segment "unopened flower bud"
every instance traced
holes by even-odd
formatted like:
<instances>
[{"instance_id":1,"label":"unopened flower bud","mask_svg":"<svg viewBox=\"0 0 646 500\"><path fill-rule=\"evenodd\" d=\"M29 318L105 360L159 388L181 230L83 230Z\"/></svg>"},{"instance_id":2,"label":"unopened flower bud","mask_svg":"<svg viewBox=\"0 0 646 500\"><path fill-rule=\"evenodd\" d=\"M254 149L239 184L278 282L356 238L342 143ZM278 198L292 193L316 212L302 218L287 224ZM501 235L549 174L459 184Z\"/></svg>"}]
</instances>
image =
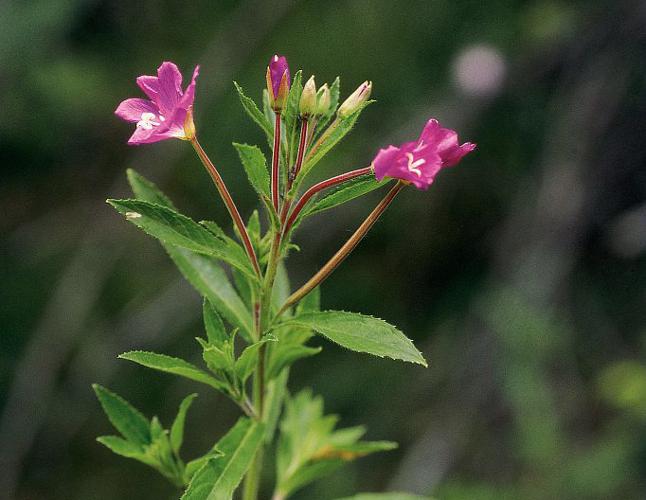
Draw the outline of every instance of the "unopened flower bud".
<instances>
[{"instance_id":1,"label":"unopened flower bud","mask_svg":"<svg viewBox=\"0 0 646 500\"><path fill-rule=\"evenodd\" d=\"M331 96L329 87L326 82L318 91L317 94L317 104L315 114L320 115L326 114L329 110L331 102Z\"/></svg>"},{"instance_id":2,"label":"unopened flower bud","mask_svg":"<svg viewBox=\"0 0 646 500\"><path fill-rule=\"evenodd\" d=\"M352 114L356 111L369 99L372 88L372 82L365 81L349 96L339 108L337 113L339 118L345 118Z\"/></svg>"},{"instance_id":3,"label":"unopened flower bud","mask_svg":"<svg viewBox=\"0 0 646 500\"><path fill-rule=\"evenodd\" d=\"M316 113L317 105L317 94L315 80L313 75L308 80L304 86L301 96L299 104L299 111L302 116L308 116Z\"/></svg>"},{"instance_id":4,"label":"unopened flower bud","mask_svg":"<svg viewBox=\"0 0 646 500\"><path fill-rule=\"evenodd\" d=\"M290 87L290 73L288 64L286 58L283 56L274 55L271 60L267 68L266 78L270 104L273 110L278 112L282 110L286 103Z\"/></svg>"}]
</instances>

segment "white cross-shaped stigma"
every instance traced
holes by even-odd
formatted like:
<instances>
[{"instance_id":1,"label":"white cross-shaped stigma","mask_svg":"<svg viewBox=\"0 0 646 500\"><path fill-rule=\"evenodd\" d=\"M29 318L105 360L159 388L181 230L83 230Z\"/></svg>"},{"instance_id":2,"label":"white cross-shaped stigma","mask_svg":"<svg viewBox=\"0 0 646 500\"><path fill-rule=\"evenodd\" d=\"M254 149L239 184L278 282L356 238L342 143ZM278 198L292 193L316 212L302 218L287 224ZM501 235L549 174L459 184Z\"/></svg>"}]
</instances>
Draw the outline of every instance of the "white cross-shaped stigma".
<instances>
[{"instance_id":1,"label":"white cross-shaped stigma","mask_svg":"<svg viewBox=\"0 0 646 500\"><path fill-rule=\"evenodd\" d=\"M421 177L422 173L418 167L424 164L426 161L425 159L421 158L415 161L412 153L408 152L406 156L408 159L408 163L407 167L409 171L415 173L419 177Z\"/></svg>"}]
</instances>

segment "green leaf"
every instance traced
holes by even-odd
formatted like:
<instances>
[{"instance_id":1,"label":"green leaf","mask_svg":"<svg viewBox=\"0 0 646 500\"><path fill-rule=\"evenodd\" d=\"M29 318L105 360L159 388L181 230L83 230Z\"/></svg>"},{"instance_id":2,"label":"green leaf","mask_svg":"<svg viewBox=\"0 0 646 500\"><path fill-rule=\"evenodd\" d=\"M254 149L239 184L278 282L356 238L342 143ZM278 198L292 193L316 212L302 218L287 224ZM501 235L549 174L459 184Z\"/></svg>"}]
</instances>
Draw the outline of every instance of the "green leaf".
<instances>
[{"instance_id":1,"label":"green leaf","mask_svg":"<svg viewBox=\"0 0 646 500\"><path fill-rule=\"evenodd\" d=\"M251 339L252 324L251 315L230 284L226 275L220 266L208 258L193 253L181 248L162 244L185 278L203 295L208 299L211 303L229 323L241 329L246 338ZM132 170L128 170L128 177L134 193L140 199L172 208L172 203L154 184Z\"/></svg>"},{"instance_id":2,"label":"green leaf","mask_svg":"<svg viewBox=\"0 0 646 500\"><path fill-rule=\"evenodd\" d=\"M386 493L363 493L350 497L345 497L342 499L337 500L432 500L432 498L427 496L420 496L406 493L398 492L388 492Z\"/></svg>"},{"instance_id":3,"label":"green leaf","mask_svg":"<svg viewBox=\"0 0 646 500\"><path fill-rule=\"evenodd\" d=\"M185 277L232 325L241 328L248 336L251 326L251 318L246 308L231 286L226 275L219 265L206 258L183 249L168 245L163 245L170 256ZM147 180L133 170L128 170L128 179L137 198L146 201L173 208L172 202L151 182ZM216 227L210 227L212 232Z\"/></svg>"},{"instance_id":4,"label":"green leaf","mask_svg":"<svg viewBox=\"0 0 646 500\"><path fill-rule=\"evenodd\" d=\"M377 181L373 173L371 173L357 177L343 184L337 189L331 191L321 198L312 203L304 212L303 217L305 217L333 208L380 188L390 182L393 179L387 178L381 181Z\"/></svg>"},{"instance_id":5,"label":"green leaf","mask_svg":"<svg viewBox=\"0 0 646 500\"><path fill-rule=\"evenodd\" d=\"M205 298L203 302L203 314L205 330L207 335L208 342L215 345L220 345L229 338L226 331L223 321L215 308L208 299Z\"/></svg>"},{"instance_id":6,"label":"green leaf","mask_svg":"<svg viewBox=\"0 0 646 500\"><path fill-rule=\"evenodd\" d=\"M264 428L263 424L243 417L236 424L216 445L216 449L224 454L220 457L209 459L195 474L181 500L230 500L233 494L253 460L257 450L262 445Z\"/></svg>"},{"instance_id":7,"label":"green leaf","mask_svg":"<svg viewBox=\"0 0 646 500\"><path fill-rule=\"evenodd\" d=\"M274 286L272 290L272 307L277 311L284 303L290 294L290 282L286 267L283 261L280 261L277 268Z\"/></svg>"},{"instance_id":8,"label":"green leaf","mask_svg":"<svg viewBox=\"0 0 646 500\"><path fill-rule=\"evenodd\" d=\"M267 136L269 141L271 141L273 136L273 127L267 118L258 108L253 100L245 95L242 88L238 84L237 82L233 82L243 107L246 112L256 124L260 126L260 127Z\"/></svg>"},{"instance_id":9,"label":"green leaf","mask_svg":"<svg viewBox=\"0 0 646 500\"><path fill-rule=\"evenodd\" d=\"M203 296L207 298L222 316L227 321L232 325L239 328L243 335L248 341L253 335L252 319L250 313L230 283L227 276L222 267L211 259L186 250L168 245L166 249L172 259L185 277Z\"/></svg>"},{"instance_id":10,"label":"green leaf","mask_svg":"<svg viewBox=\"0 0 646 500\"><path fill-rule=\"evenodd\" d=\"M148 180L132 169L127 169L127 177L130 185L137 199L145 201L172 209L176 210L171 200L157 188L155 184Z\"/></svg>"},{"instance_id":11,"label":"green leaf","mask_svg":"<svg viewBox=\"0 0 646 500\"><path fill-rule=\"evenodd\" d=\"M385 357L420 364L426 367L427 363L421 354L414 346L411 340L395 327L380 319L361 314L341 311L326 311L301 314L282 323L284 325L295 325L310 328L334 342L353 351L369 353L381 357Z\"/></svg>"},{"instance_id":12,"label":"green leaf","mask_svg":"<svg viewBox=\"0 0 646 500\"><path fill-rule=\"evenodd\" d=\"M123 457L134 459L152 467L159 468L159 463L155 458L146 453L143 447L117 436L101 436L96 439L114 453Z\"/></svg>"},{"instance_id":13,"label":"green leaf","mask_svg":"<svg viewBox=\"0 0 646 500\"><path fill-rule=\"evenodd\" d=\"M232 342L226 341L218 346L210 344L198 337L197 340L200 344L203 350L203 359L210 370L217 373L222 371L229 372L234 368L234 358Z\"/></svg>"},{"instance_id":14,"label":"green leaf","mask_svg":"<svg viewBox=\"0 0 646 500\"><path fill-rule=\"evenodd\" d=\"M177 414L170 430L170 442L172 449L175 454L178 454L182 444L183 440L186 414L197 394L193 393L186 397L181 403Z\"/></svg>"},{"instance_id":15,"label":"green leaf","mask_svg":"<svg viewBox=\"0 0 646 500\"><path fill-rule=\"evenodd\" d=\"M273 351L269 365L267 377L270 379L279 375L285 368L290 366L297 360L315 355L321 352L322 348L318 347L314 348L301 345L296 345L284 344L278 342Z\"/></svg>"},{"instance_id":16,"label":"green leaf","mask_svg":"<svg viewBox=\"0 0 646 500\"><path fill-rule=\"evenodd\" d=\"M245 144L233 143L233 145L236 149L247 174L250 183L256 192L261 196L270 197L270 181L266 159L261 150L256 146L249 145Z\"/></svg>"},{"instance_id":17,"label":"green leaf","mask_svg":"<svg viewBox=\"0 0 646 500\"><path fill-rule=\"evenodd\" d=\"M121 433L126 440L138 445L146 445L150 443L151 439L148 420L136 409L125 400L116 394L97 384L93 384L93 388L100 403L113 426Z\"/></svg>"},{"instance_id":18,"label":"green leaf","mask_svg":"<svg viewBox=\"0 0 646 500\"><path fill-rule=\"evenodd\" d=\"M255 274L243 251L232 240L218 236L193 220L167 207L140 200L119 200L109 199L109 203L128 220L148 234L158 239L163 243L188 249L206 255L212 256L222 260L255 278Z\"/></svg>"},{"instance_id":19,"label":"green leaf","mask_svg":"<svg viewBox=\"0 0 646 500\"><path fill-rule=\"evenodd\" d=\"M289 369L282 371L278 376L272 379L268 377L266 403L267 411L265 421L265 443L269 444L273 441L275 430L282 410L284 397L286 393L286 388L289 375Z\"/></svg>"},{"instance_id":20,"label":"green leaf","mask_svg":"<svg viewBox=\"0 0 646 500\"><path fill-rule=\"evenodd\" d=\"M368 100L356 111L345 118L338 118L331 124L329 129L321 136L322 142L316 151L307 158L302 168L301 174L297 177L302 181L316 164L337 144L348 134L355 124L365 107L374 101Z\"/></svg>"},{"instance_id":21,"label":"green leaf","mask_svg":"<svg viewBox=\"0 0 646 500\"><path fill-rule=\"evenodd\" d=\"M316 312L320 311L320 287L316 287L300 301L296 307L296 315L308 312Z\"/></svg>"},{"instance_id":22,"label":"green leaf","mask_svg":"<svg viewBox=\"0 0 646 500\"><path fill-rule=\"evenodd\" d=\"M241 298L246 305L251 309L252 303L252 287L247 276L235 269L232 269L232 273L233 281L238 292Z\"/></svg>"},{"instance_id":23,"label":"green leaf","mask_svg":"<svg viewBox=\"0 0 646 500\"><path fill-rule=\"evenodd\" d=\"M260 347L268 341L275 341L275 339L271 337L265 337L259 341L246 347L237 360L235 364L235 372L239 379L244 383L248 377L252 374L257 362Z\"/></svg>"},{"instance_id":24,"label":"green leaf","mask_svg":"<svg viewBox=\"0 0 646 500\"><path fill-rule=\"evenodd\" d=\"M190 363L182 359L152 352L142 351L129 351L118 356L119 358L129 360L139 364L143 366L183 377L209 385L219 390L223 389L223 384L205 372L196 367Z\"/></svg>"}]
</instances>

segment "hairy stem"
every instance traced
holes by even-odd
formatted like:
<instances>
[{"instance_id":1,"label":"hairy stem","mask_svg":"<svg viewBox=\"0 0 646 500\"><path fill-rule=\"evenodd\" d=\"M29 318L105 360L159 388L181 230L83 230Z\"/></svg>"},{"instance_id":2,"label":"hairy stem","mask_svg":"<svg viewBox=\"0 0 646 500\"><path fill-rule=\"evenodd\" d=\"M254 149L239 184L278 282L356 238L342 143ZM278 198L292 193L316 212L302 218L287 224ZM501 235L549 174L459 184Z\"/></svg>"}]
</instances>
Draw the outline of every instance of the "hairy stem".
<instances>
[{"instance_id":1,"label":"hairy stem","mask_svg":"<svg viewBox=\"0 0 646 500\"><path fill-rule=\"evenodd\" d=\"M390 204L405 184L399 181L387 194L368 216L355 232L324 266L309 280L300 288L289 297L275 316L279 316L290 307L298 302L323 281L335 270L352 251L363 238Z\"/></svg>"},{"instance_id":2,"label":"hairy stem","mask_svg":"<svg viewBox=\"0 0 646 500\"><path fill-rule=\"evenodd\" d=\"M257 275L260 277L261 273L257 257L246 228L235 203L226 186L223 179L214 165L198 141L197 137L193 137L190 141L197 154L211 177L240 235L247 254Z\"/></svg>"}]
</instances>

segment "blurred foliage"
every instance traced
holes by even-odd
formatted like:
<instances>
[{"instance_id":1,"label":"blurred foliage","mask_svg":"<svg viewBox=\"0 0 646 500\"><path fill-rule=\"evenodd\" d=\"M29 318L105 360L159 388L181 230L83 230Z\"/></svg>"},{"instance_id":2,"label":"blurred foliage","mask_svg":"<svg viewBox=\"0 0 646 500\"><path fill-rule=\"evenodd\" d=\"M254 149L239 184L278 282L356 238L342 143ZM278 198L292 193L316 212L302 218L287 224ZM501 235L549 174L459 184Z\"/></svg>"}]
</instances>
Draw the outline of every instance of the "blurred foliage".
<instances>
[{"instance_id":1,"label":"blurred foliage","mask_svg":"<svg viewBox=\"0 0 646 500\"><path fill-rule=\"evenodd\" d=\"M428 116L436 116L479 149L455 169L443 173L427 193L406 192L322 290L323 306L378 315L403 328L430 360L429 370L362 357L331 347L293 369L293 393L307 386L325 398L326 411L341 415L340 428L366 423L369 440L387 439L401 443L398 450L365 458L304 490L293 498L333 499L361 491L409 491L443 500L641 498L646 487L646 231L646 65L646 10L639 0L431 0L275 1L36 0L0 3L0 163L3 167L0 188L0 329L0 489L9 499L173 498L176 493L143 465L116 459L93 438L110 431L89 385L95 380L112 388L145 413L171 423L182 398L199 387L189 381L172 381L116 359L116 354L136 347L167 352L196 361L185 340L200 333L200 299L180 277L158 245L121 221L103 200L126 195L125 169L133 166L162 186L182 210L199 219L227 220L207 177L187 146L179 141L136 149L125 146L130 129L111 114L121 98L138 95L134 77L153 71L163 59L175 60L185 72L199 61L203 70L198 82L196 120L202 141L219 165L246 218L256 206L231 141L265 145L264 138L240 108L232 79L258 101L268 58L278 51L320 84L340 74L343 96L365 79L373 80L376 103L367 110L356 129L314 173L321 177L366 165L380 147L415 136ZM289 273L293 283L301 283L330 256L380 196L374 193L329 217L305 224ZM237 419L232 403L208 393L194 402L183 445L189 455L201 453Z\"/></svg>"}]
</instances>

